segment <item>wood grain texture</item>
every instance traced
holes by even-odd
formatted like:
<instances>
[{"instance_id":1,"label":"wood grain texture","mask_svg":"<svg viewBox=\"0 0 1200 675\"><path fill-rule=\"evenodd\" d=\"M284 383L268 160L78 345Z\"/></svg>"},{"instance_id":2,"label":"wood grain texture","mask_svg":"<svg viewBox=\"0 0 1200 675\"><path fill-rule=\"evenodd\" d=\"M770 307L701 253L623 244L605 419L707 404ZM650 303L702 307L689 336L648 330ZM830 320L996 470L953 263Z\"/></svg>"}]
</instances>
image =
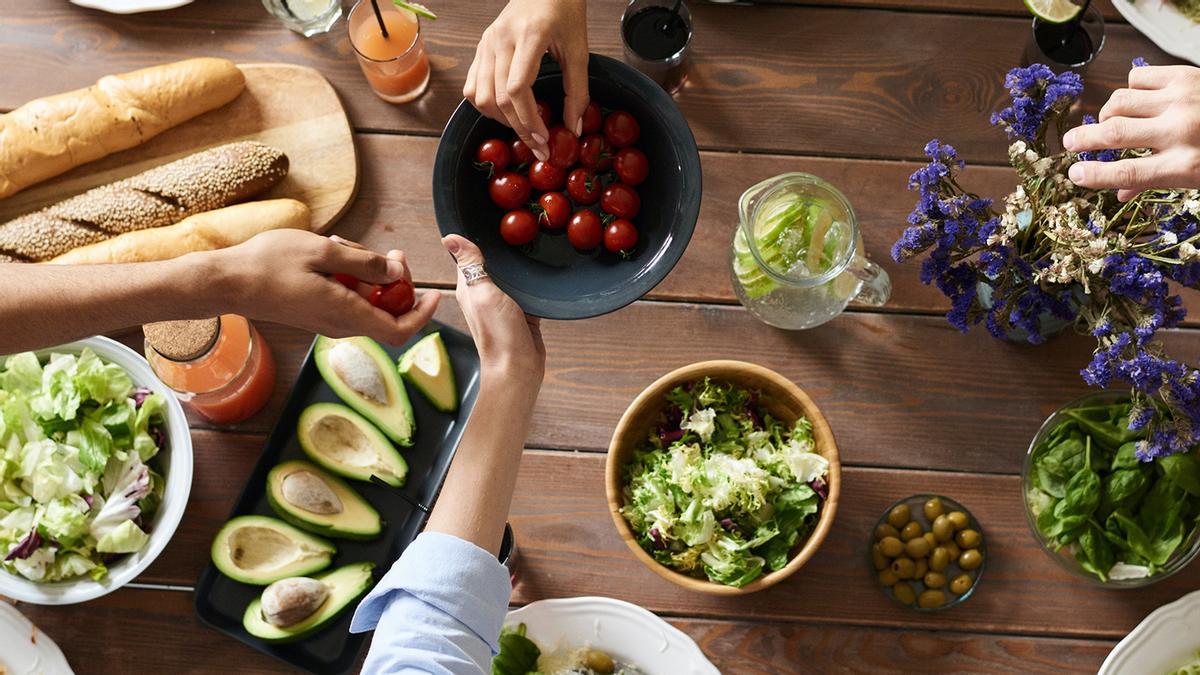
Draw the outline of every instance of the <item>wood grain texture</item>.
<instances>
[{"instance_id":1,"label":"wood grain texture","mask_svg":"<svg viewBox=\"0 0 1200 675\"><path fill-rule=\"evenodd\" d=\"M320 73L310 68L286 64L243 65L247 87L232 103L164 132L147 143L75 169L0 202L0 223L98 186L120 180L211 147L237 141L256 140L284 150L291 166L285 179L259 198L289 197L304 202L311 210L313 230L324 231L346 211L355 196L358 179L358 167L352 130L335 91Z\"/></svg>"},{"instance_id":2,"label":"wood grain texture","mask_svg":"<svg viewBox=\"0 0 1200 675\"><path fill-rule=\"evenodd\" d=\"M676 98L702 147L865 157L915 158L925 140L937 136L958 146L968 159L1003 160L1004 141L987 125L987 115L1002 103L1002 75L1019 61L1030 32L1028 19L863 9L770 5L742 7L697 2L693 8L696 36L690 83ZM438 21L422 24L434 70L428 94L413 104L392 107L370 94L342 29L308 40L293 35L254 2L196 3L174 11L121 17L35 0L14 0L0 21L0 60L24 64L0 92L0 107L8 109L35 97L92 82L100 75L193 55L226 56L240 62L291 62L316 67L336 85L357 128L437 134L461 98L461 88L479 36L503 3L499 0L447 3ZM1132 57L1144 56L1153 63L1176 63L1127 25L1110 25L1104 49L1088 73L1093 107L1125 79ZM592 51L620 58L621 48L617 26L624 3L619 0L593 0L589 5L589 38Z\"/></svg>"},{"instance_id":3,"label":"wood grain texture","mask_svg":"<svg viewBox=\"0 0 1200 675\"><path fill-rule=\"evenodd\" d=\"M842 7L858 7L866 9L885 9L915 12L960 13L983 15L1008 16L1022 18L1031 16L1024 3L1013 0L839 0L836 5ZM1095 0L1091 5L1100 11L1107 22L1125 22L1110 0ZM770 3L801 5L828 6L832 4L829 0L761 0Z\"/></svg>"}]
</instances>

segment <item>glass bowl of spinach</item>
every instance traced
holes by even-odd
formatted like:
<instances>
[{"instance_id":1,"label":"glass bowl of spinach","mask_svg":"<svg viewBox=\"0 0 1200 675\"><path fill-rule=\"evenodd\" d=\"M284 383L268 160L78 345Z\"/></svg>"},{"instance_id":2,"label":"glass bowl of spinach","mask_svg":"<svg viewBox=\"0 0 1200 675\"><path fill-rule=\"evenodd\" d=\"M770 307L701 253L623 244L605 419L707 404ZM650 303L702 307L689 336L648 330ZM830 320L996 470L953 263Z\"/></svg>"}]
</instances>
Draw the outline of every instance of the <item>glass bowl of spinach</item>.
<instances>
[{"instance_id":1,"label":"glass bowl of spinach","mask_svg":"<svg viewBox=\"0 0 1200 675\"><path fill-rule=\"evenodd\" d=\"M1022 483L1028 524L1046 552L1071 573L1106 587L1138 588L1163 579L1187 566L1200 552L1200 449L1144 462L1137 457L1137 444L1146 432L1128 429L1131 405L1127 392L1105 391L1082 397L1054 413L1045 421L1032 442L1023 466Z\"/></svg>"}]
</instances>

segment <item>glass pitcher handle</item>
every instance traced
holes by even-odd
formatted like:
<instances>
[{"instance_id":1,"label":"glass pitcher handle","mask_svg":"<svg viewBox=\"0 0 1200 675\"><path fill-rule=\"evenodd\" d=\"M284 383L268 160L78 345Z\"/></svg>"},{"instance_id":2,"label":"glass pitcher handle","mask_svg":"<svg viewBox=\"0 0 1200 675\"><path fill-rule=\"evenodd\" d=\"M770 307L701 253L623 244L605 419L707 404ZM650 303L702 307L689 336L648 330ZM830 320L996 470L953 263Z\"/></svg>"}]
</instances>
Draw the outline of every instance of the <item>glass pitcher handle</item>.
<instances>
[{"instance_id":1,"label":"glass pitcher handle","mask_svg":"<svg viewBox=\"0 0 1200 675\"><path fill-rule=\"evenodd\" d=\"M854 299L858 302L873 306L880 306L885 304L890 297L892 287L889 275L879 266L863 256L856 256L849 271L864 282L860 291Z\"/></svg>"}]
</instances>

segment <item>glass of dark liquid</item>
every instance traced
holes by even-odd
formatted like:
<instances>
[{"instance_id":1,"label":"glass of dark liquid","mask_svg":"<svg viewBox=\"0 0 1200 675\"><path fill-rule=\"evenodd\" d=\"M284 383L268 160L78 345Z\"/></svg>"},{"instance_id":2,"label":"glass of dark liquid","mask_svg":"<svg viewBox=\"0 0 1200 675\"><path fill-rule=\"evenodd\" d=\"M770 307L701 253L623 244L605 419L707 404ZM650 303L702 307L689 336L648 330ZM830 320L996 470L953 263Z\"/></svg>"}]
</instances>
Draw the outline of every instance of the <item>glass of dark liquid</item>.
<instances>
[{"instance_id":1,"label":"glass of dark liquid","mask_svg":"<svg viewBox=\"0 0 1200 675\"><path fill-rule=\"evenodd\" d=\"M622 16L621 23L625 61L656 81L670 93L678 91L686 81L692 35L692 18L686 5L680 0L631 0Z\"/></svg>"},{"instance_id":2,"label":"glass of dark liquid","mask_svg":"<svg viewBox=\"0 0 1200 675\"><path fill-rule=\"evenodd\" d=\"M1089 4L1075 19L1062 23L1053 23L1034 18L1032 22L1032 33L1024 55L1024 64L1043 63L1059 72L1070 70L1082 76L1088 66L1100 53L1105 41L1104 20L1099 10Z\"/></svg>"}]
</instances>

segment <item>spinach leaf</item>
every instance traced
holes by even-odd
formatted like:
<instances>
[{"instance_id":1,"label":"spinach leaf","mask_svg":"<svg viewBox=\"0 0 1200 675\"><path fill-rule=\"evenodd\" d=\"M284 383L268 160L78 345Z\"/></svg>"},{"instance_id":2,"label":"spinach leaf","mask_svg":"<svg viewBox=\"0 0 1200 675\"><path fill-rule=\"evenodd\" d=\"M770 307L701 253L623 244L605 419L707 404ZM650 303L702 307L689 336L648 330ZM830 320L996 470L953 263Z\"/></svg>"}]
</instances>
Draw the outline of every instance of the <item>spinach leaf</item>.
<instances>
[{"instance_id":1,"label":"spinach leaf","mask_svg":"<svg viewBox=\"0 0 1200 675\"><path fill-rule=\"evenodd\" d=\"M1125 533L1132 552L1155 565L1163 565L1182 542L1183 534L1182 521L1176 516L1169 516L1162 519L1161 523L1152 534L1147 533L1142 526L1119 511L1113 514L1120 524Z\"/></svg>"},{"instance_id":2,"label":"spinach leaf","mask_svg":"<svg viewBox=\"0 0 1200 675\"><path fill-rule=\"evenodd\" d=\"M1172 455L1160 458L1156 461L1163 469L1167 477L1178 486L1193 496L1200 496L1200 457L1194 452L1190 452Z\"/></svg>"},{"instance_id":3,"label":"spinach leaf","mask_svg":"<svg viewBox=\"0 0 1200 675\"><path fill-rule=\"evenodd\" d=\"M1084 465L1085 439L1081 434L1075 433L1068 438L1048 448L1046 452L1038 458L1037 465L1051 474L1067 480Z\"/></svg>"},{"instance_id":4,"label":"spinach leaf","mask_svg":"<svg viewBox=\"0 0 1200 675\"><path fill-rule=\"evenodd\" d=\"M1099 511L1103 514L1107 514L1120 508L1134 506L1146 491L1150 482L1145 472L1138 468L1117 470L1102 479L1103 486L1101 503Z\"/></svg>"},{"instance_id":5,"label":"spinach leaf","mask_svg":"<svg viewBox=\"0 0 1200 675\"><path fill-rule=\"evenodd\" d=\"M1122 469L1136 468L1143 463L1136 457L1137 442L1128 442L1120 446L1115 455L1111 465L1111 470L1116 471Z\"/></svg>"},{"instance_id":6,"label":"spinach leaf","mask_svg":"<svg viewBox=\"0 0 1200 675\"><path fill-rule=\"evenodd\" d=\"M1065 497L1055 507L1055 515L1062 520L1071 516L1090 516L1099 506L1101 498L1101 481L1098 475L1091 469L1089 460L1071 479L1067 484Z\"/></svg>"},{"instance_id":7,"label":"spinach leaf","mask_svg":"<svg viewBox=\"0 0 1200 675\"><path fill-rule=\"evenodd\" d=\"M492 675L524 675L528 673L537 671L537 660L541 653L537 645L525 636L526 628L524 624L520 624L516 627L506 626L502 630L498 640L500 649L498 654L492 659L491 666Z\"/></svg>"},{"instance_id":8,"label":"spinach leaf","mask_svg":"<svg viewBox=\"0 0 1200 675\"><path fill-rule=\"evenodd\" d=\"M1076 559L1084 569L1096 575L1103 581L1107 581L1107 574L1116 563L1116 556L1103 531L1095 522L1089 522L1080 534L1078 539L1079 547L1076 553Z\"/></svg>"},{"instance_id":9,"label":"spinach leaf","mask_svg":"<svg viewBox=\"0 0 1200 675\"><path fill-rule=\"evenodd\" d=\"M1083 430L1099 445L1109 450L1115 451L1124 443L1137 437L1138 433L1130 431L1127 426L1120 424L1120 416L1112 414L1114 407L1106 406L1102 408L1078 409L1064 411L1067 416L1076 421Z\"/></svg>"}]
</instances>

